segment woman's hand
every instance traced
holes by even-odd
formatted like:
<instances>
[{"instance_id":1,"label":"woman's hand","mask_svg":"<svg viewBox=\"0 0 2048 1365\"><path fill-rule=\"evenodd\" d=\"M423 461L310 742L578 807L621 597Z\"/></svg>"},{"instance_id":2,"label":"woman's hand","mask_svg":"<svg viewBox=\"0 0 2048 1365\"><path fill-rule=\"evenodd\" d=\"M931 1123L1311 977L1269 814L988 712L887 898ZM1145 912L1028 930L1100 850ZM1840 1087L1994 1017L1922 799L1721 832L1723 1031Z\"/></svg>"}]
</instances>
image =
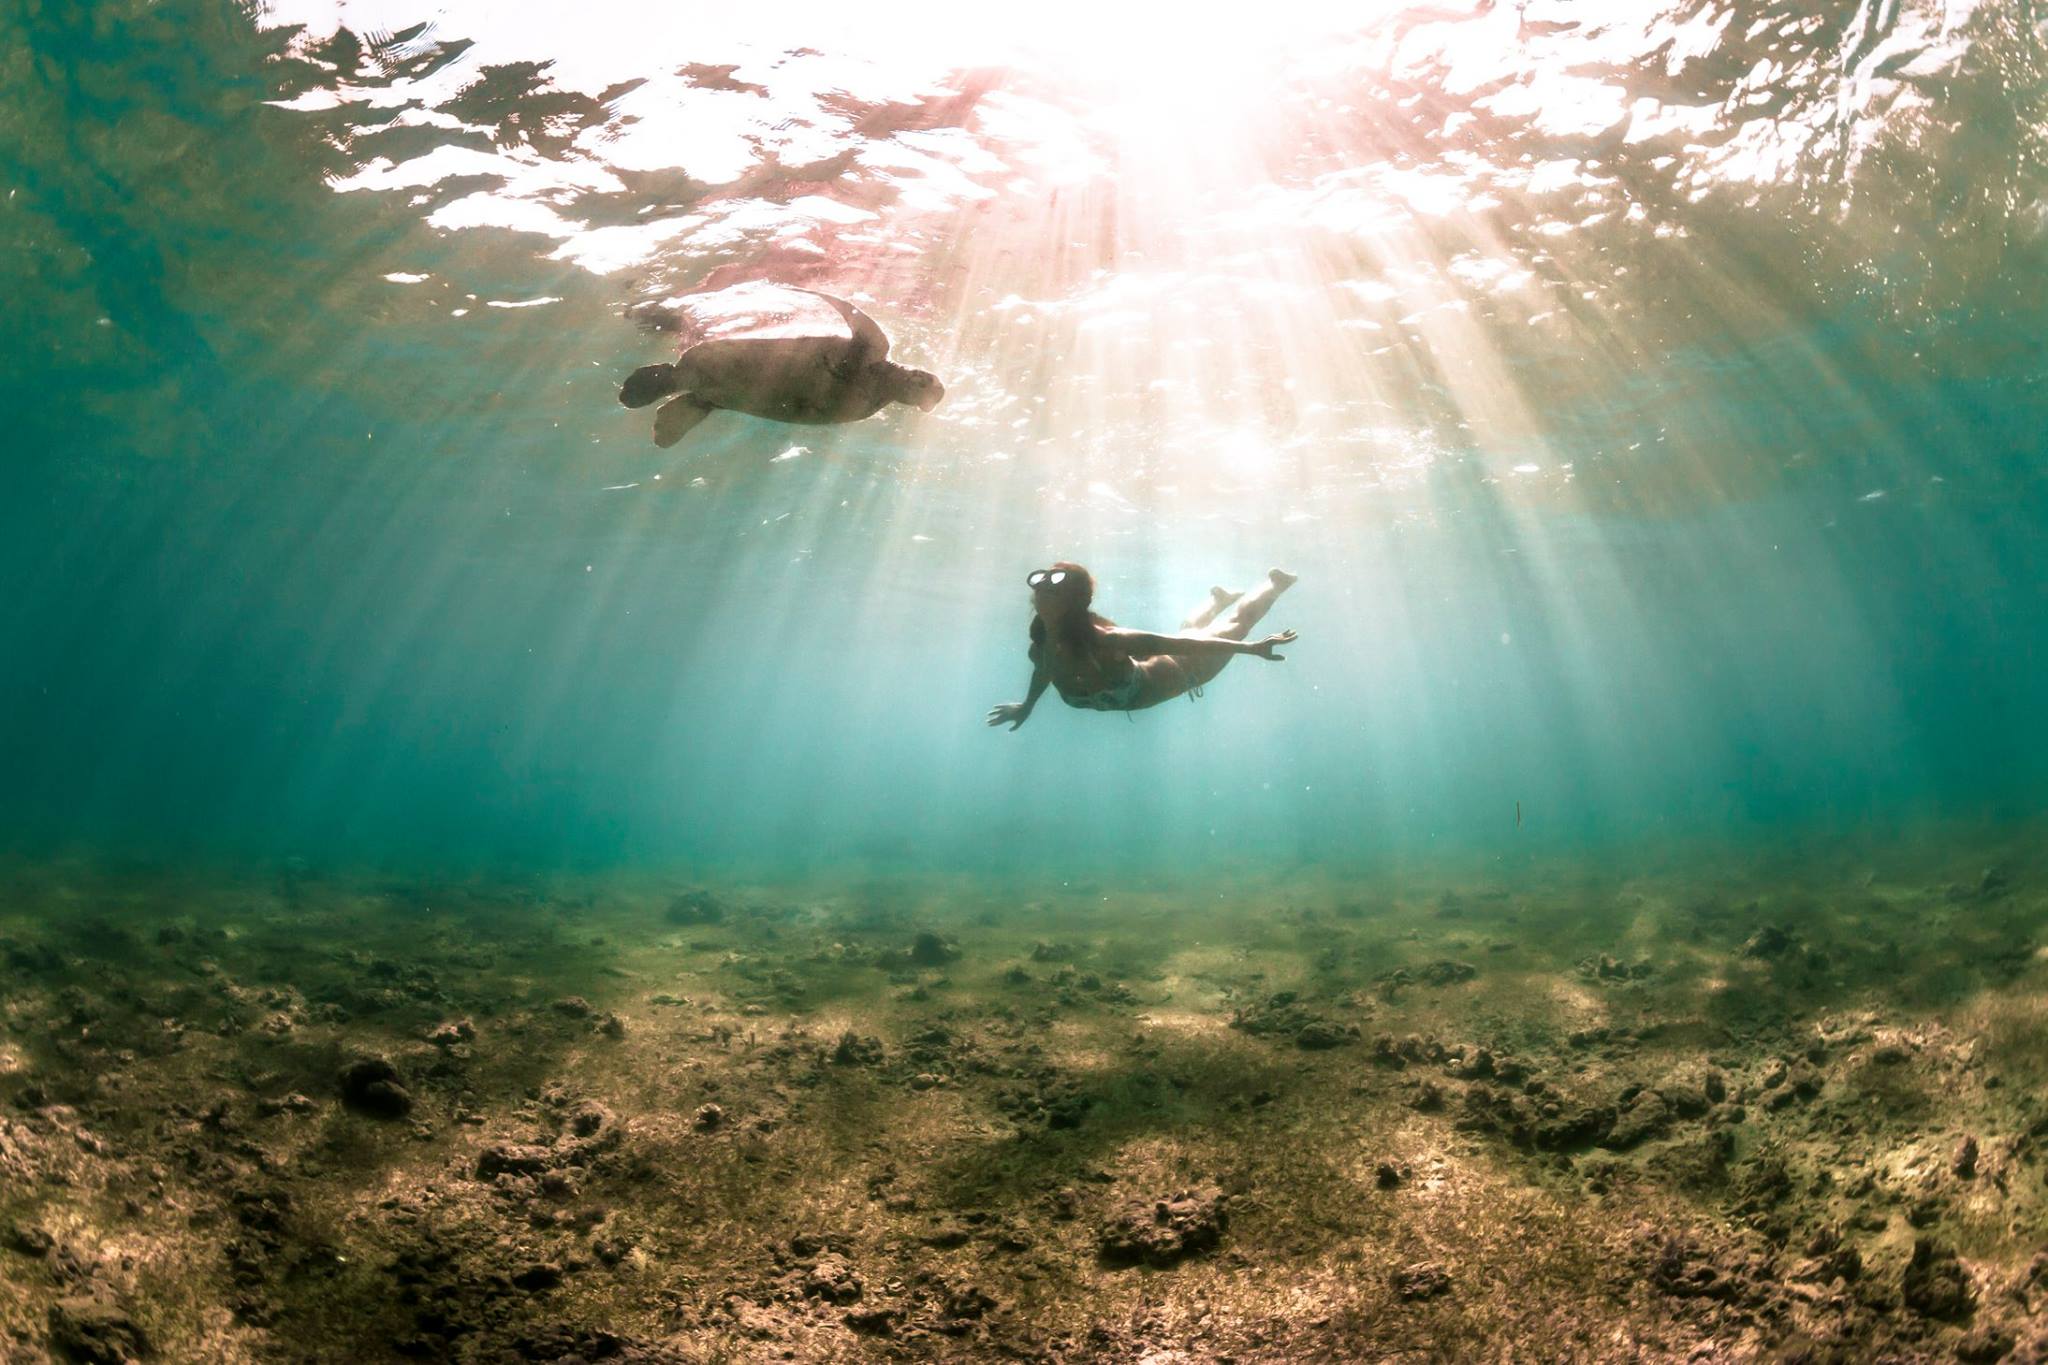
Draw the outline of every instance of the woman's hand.
<instances>
[{"instance_id":1,"label":"woman's hand","mask_svg":"<svg viewBox=\"0 0 2048 1365\"><path fill-rule=\"evenodd\" d=\"M1291 629L1267 637L1248 646L1245 652L1270 661L1281 661L1285 657L1274 652L1276 646L1289 643L1297 639L1297 633Z\"/></svg>"},{"instance_id":2,"label":"woman's hand","mask_svg":"<svg viewBox=\"0 0 2048 1365\"><path fill-rule=\"evenodd\" d=\"M1030 713L1030 706L1025 703L1002 703L991 709L986 718L986 724L991 727L997 727L1007 723L1013 731L1024 723Z\"/></svg>"}]
</instances>

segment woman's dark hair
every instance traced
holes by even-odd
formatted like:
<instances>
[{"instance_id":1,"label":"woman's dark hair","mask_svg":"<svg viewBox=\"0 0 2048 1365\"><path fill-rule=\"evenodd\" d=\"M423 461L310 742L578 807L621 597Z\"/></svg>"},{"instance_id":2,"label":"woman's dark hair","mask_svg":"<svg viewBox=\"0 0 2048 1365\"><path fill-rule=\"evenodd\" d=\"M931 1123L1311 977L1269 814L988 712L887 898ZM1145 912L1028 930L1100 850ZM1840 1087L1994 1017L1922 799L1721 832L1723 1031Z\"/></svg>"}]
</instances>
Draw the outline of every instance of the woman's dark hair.
<instances>
[{"instance_id":1,"label":"woman's dark hair","mask_svg":"<svg viewBox=\"0 0 2048 1365\"><path fill-rule=\"evenodd\" d=\"M1064 582L1054 589L1055 593L1073 600L1077 609L1069 613L1062 627L1064 642L1071 648L1084 648L1095 628L1113 626L1114 622L1089 610L1095 587L1093 576L1084 566L1060 560L1050 566L1053 570L1065 572L1067 576ZM1041 646L1046 638L1046 625L1042 618L1034 615L1030 627L1031 648L1029 654L1034 663L1038 661Z\"/></svg>"}]
</instances>

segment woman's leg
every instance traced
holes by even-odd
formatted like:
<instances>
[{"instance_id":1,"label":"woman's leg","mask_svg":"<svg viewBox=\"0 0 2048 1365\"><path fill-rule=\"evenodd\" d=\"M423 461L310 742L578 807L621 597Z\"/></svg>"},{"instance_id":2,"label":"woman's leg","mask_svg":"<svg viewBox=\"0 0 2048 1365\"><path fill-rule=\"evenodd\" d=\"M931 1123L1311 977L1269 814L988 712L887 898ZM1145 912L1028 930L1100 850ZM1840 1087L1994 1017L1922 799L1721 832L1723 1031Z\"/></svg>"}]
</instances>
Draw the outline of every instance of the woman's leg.
<instances>
[{"instance_id":1,"label":"woman's leg","mask_svg":"<svg viewBox=\"0 0 2048 1365\"><path fill-rule=\"evenodd\" d=\"M1195 687L1204 686L1221 672L1233 656L1226 655L1212 658L1185 658L1171 657L1157 661L1161 666L1155 670L1148 669L1145 695L1163 700ZM1206 632L1220 638L1243 641L1282 593L1298 580L1294 575L1275 569L1269 571L1266 581L1251 593L1238 595L1234 609L1223 624ZM1157 704L1148 699L1140 705Z\"/></svg>"},{"instance_id":2,"label":"woman's leg","mask_svg":"<svg viewBox=\"0 0 2048 1365\"><path fill-rule=\"evenodd\" d=\"M1240 592L1232 592L1221 587L1212 587L1209 599L1183 622L1183 630L1206 630L1224 609L1234 604L1244 595Z\"/></svg>"},{"instance_id":3,"label":"woman's leg","mask_svg":"<svg viewBox=\"0 0 2048 1365\"><path fill-rule=\"evenodd\" d=\"M1272 568L1263 584L1237 601L1234 609L1222 625L1209 632L1221 638L1244 641L1281 594L1297 581L1297 576Z\"/></svg>"}]
</instances>

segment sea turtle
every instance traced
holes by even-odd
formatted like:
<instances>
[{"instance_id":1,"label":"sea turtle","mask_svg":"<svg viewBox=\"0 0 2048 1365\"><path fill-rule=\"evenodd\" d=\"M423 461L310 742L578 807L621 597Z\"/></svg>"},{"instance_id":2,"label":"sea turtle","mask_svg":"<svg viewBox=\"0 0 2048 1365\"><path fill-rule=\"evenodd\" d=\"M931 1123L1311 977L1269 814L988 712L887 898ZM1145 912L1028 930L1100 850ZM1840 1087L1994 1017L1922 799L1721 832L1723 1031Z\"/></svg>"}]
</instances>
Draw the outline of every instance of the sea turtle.
<instances>
[{"instance_id":1,"label":"sea turtle","mask_svg":"<svg viewBox=\"0 0 2048 1365\"><path fill-rule=\"evenodd\" d=\"M937 376L888 361L889 340L874 321L849 302L816 291L758 284L734 287L687 301L693 318L712 318L710 325L698 327L673 362L642 367L625 378L619 400L630 409L669 399L656 413L655 440L659 447L671 447L715 409L729 409L776 421L803 424L835 424L864 420L891 402L909 403L929 412L945 395ZM823 300L845 325L843 334L806 299Z\"/></svg>"}]
</instances>

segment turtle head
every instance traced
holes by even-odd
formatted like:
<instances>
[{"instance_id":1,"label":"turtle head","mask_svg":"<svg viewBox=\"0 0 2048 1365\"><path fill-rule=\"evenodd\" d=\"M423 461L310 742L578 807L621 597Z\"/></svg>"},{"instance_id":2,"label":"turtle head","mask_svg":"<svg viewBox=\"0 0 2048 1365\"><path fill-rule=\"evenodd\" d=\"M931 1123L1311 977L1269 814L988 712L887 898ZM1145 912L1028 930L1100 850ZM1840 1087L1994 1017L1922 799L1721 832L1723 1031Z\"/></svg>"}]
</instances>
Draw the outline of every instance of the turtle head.
<instances>
[{"instance_id":1,"label":"turtle head","mask_svg":"<svg viewBox=\"0 0 2048 1365\"><path fill-rule=\"evenodd\" d=\"M674 364L656 364L637 369L623 381L619 395L620 403L629 408L641 408L678 391L680 385Z\"/></svg>"},{"instance_id":2,"label":"turtle head","mask_svg":"<svg viewBox=\"0 0 2048 1365\"><path fill-rule=\"evenodd\" d=\"M893 365L889 379L888 396L890 401L913 405L926 413L935 408L944 397L944 386L936 376L926 371Z\"/></svg>"}]
</instances>

